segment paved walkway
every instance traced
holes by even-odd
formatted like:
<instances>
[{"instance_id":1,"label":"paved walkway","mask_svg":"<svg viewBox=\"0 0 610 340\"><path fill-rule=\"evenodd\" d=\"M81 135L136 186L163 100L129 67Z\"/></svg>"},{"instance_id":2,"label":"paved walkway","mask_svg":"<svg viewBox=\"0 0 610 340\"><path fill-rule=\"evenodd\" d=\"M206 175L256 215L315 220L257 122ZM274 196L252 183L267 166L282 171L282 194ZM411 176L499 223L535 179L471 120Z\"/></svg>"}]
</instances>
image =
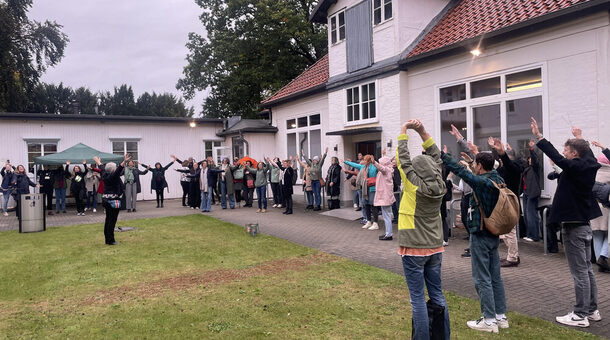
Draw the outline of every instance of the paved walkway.
<instances>
[{"instance_id":1,"label":"paved walkway","mask_svg":"<svg viewBox=\"0 0 610 340\"><path fill-rule=\"evenodd\" d=\"M360 229L361 225L357 222L322 215L312 211L305 211L303 205L296 204L293 215L282 215L280 209L269 208L269 212L265 214L255 214L255 208L243 208L232 210L221 210L219 206L213 206L211 216L240 225L258 221L262 233L274 236L360 262L385 269L403 275L400 258L396 255L397 241L383 242L378 240L379 231L371 231ZM544 255L541 243L530 243L520 242L521 266L514 268L503 268L502 273L507 297L508 309L521 313L553 321L555 316L564 314L570 311L574 302L573 282L563 253ZM472 298L477 298L471 276L470 260L459 256L468 245L463 231L455 230L456 237L451 238L443 259L443 281L444 289ZM610 274L596 273L599 294L598 303L603 320L584 330L610 339ZM179 200L169 200L164 209L156 209L154 202L139 202L137 213L121 212L118 225L126 219L187 215L195 211L181 207ZM71 213L48 217L48 226L55 226L103 222L104 216L102 212L89 213L83 217ZM0 230L16 229L16 217L0 217ZM500 247L502 257L506 250L503 243Z\"/></svg>"}]
</instances>

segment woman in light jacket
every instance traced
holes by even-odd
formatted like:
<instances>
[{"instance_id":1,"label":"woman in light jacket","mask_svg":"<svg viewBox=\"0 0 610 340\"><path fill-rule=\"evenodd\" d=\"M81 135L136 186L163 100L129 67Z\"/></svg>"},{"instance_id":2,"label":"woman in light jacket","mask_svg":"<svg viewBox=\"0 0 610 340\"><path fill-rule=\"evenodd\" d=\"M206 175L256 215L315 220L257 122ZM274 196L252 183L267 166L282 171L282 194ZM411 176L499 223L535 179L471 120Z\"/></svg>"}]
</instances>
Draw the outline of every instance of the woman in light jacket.
<instances>
[{"instance_id":1,"label":"woman in light jacket","mask_svg":"<svg viewBox=\"0 0 610 340\"><path fill-rule=\"evenodd\" d=\"M85 211L92 210L95 214L97 207L97 191L99 187L101 176L101 170L97 166L97 164L92 164L89 170L85 176L85 184L87 192L86 201L86 206Z\"/></svg>"},{"instance_id":2,"label":"woman in light jacket","mask_svg":"<svg viewBox=\"0 0 610 340\"><path fill-rule=\"evenodd\" d=\"M346 160L344 163L361 171L362 176L358 176L361 182L364 208L366 210L367 222L362 228L372 230L378 230L378 210L374 203L376 192L376 184L377 168L372 164L375 160L372 155L366 155L364 158L364 164L359 164Z\"/></svg>"},{"instance_id":3,"label":"woman in light jacket","mask_svg":"<svg viewBox=\"0 0 610 340\"><path fill-rule=\"evenodd\" d=\"M271 175L270 176L270 180L274 203L272 207L277 208L282 208L283 199L282 198L282 191L280 183L281 179L280 177L281 171L279 167L280 163L278 158L276 155L271 163L273 165L279 165L277 166L272 166L270 171Z\"/></svg>"},{"instance_id":4,"label":"woman in light jacket","mask_svg":"<svg viewBox=\"0 0 610 340\"><path fill-rule=\"evenodd\" d=\"M125 192L126 200L126 208L128 213L132 212L136 212L136 206L137 194L141 192L140 175L144 175L148 173L148 169L143 171L139 170L136 163L131 159L123 170L122 176L124 177Z\"/></svg>"},{"instance_id":5,"label":"woman in light jacket","mask_svg":"<svg viewBox=\"0 0 610 340\"><path fill-rule=\"evenodd\" d=\"M256 191L258 200L258 208L257 213L266 213L267 203L266 192L267 194L267 183L268 185L267 177L267 173L271 167L269 158L266 158L266 162L258 162L256 169L251 167L247 167L247 170L251 173L255 173L256 177L255 182Z\"/></svg>"},{"instance_id":6,"label":"woman in light jacket","mask_svg":"<svg viewBox=\"0 0 610 340\"><path fill-rule=\"evenodd\" d=\"M396 200L394 194L394 188L393 177L394 169L392 165L392 159L386 156L385 155L385 148L382 153L383 156L379 159L379 162L374 161L374 165L378 171L376 177L376 191L374 199L374 205L380 207L381 207L382 214L385 226L385 234L380 236L379 235L379 240L393 240L392 223L392 206Z\"/></svg>"}]
</instances>

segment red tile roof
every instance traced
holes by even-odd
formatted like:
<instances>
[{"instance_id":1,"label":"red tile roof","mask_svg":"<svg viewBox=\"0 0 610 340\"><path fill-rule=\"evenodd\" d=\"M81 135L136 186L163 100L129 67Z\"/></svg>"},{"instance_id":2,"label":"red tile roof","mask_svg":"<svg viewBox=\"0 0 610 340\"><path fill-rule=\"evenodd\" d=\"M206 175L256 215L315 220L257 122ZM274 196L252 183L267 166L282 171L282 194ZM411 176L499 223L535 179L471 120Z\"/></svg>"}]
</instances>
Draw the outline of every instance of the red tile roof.
<instances>
[{"instance_id":1,"label":"red tile roof","mask_svg":"<svg viewBox=\"0 0 610 340\"><path fill-rule=\"evenodd\" d=\"M323 84L327 82L329 78L329 66L328 55L326 55L315 63L277 92L271 97L262 102L262 105L276 102L287 97L294 95Z\"/></svg>"},{"instance_id":2,"label":"red tile roof","mask_svg":"<svg viewBox=\"0 0 610 340\"><path fill-rule=\"evenodd\" d=\"M571 7L592 0L462 0L443 17L416 46L408 55L406 59L422 54L472 38L501 29L538 17Z\"/></svg>"}]
</instances>

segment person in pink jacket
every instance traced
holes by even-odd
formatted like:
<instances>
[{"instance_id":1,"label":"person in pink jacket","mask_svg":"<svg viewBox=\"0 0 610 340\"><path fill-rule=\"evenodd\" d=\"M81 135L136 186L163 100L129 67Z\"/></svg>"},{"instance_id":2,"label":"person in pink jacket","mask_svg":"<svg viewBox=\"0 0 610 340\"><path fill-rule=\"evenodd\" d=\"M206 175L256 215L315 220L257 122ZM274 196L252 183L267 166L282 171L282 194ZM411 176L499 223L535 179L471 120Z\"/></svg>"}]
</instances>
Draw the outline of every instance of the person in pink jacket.
<instances>
[{"instance_id":1,"label":"person in pink jacket","mask_svg":"<svg viewBox=\"0 0 610 340\"><path fill-rule=\"evenodd\" d=\"M382 156L379 160L374 162L374 165L378 170L376 178L376 194L374 200L374 205L381 208L385 226L385 234L379 236L379 240L388 241L393 239L392 224L392 205L396 200L393 191L393 175L394 169L392 165L392 159L386 156L386 150L382 149Z\"/></svg>"}]
</instances>

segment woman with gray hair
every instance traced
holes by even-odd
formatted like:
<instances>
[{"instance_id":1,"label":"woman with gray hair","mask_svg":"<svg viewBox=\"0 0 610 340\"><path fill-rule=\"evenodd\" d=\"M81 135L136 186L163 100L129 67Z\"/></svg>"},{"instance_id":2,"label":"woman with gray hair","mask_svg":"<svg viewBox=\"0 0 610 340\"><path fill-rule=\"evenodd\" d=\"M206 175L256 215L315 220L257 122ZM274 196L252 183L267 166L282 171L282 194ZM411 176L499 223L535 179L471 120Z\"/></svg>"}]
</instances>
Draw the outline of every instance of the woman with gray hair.
<instances>
[{"instance_id":1,"label":"woman with gray hair","mask_svg":"<svg viewBox=\"0 0 610 340\"><path fill-rule=\"evenodd\" d=\"M111 162L106 164L102 175L102 179L104 184L103 204L106 214L104 227L105 243L108 245L118 245L119 243L115 241L114 234L114 230L118 217L120 209L121 196L123 195L122 183L120 177L126 162L131 158L130 154L125 154L123 162L117 166L116 163ZM93 157L94 161L101 167L101 161L99 157Z\"/></svg>"}]
</instances>

